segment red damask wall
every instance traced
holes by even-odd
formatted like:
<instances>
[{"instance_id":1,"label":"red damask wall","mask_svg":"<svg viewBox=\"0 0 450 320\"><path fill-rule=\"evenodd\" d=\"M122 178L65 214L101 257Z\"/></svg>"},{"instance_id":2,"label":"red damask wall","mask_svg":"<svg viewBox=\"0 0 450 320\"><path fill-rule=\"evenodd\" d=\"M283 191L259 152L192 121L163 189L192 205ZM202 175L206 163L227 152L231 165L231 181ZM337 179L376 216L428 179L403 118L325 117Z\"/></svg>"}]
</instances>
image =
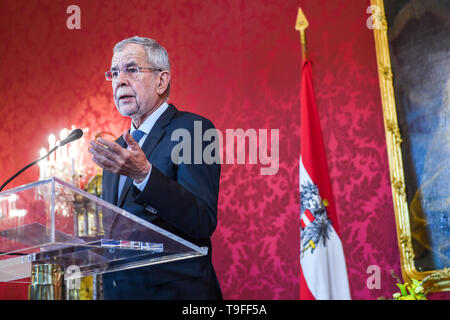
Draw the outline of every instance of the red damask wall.
<instances>
[{"instance_id":1,"label":"red damask wall","mask_svg":"<svg viewBox=\"0 0 450 320\"><path fill-rule=\"evenodd\" d=\"M210 118L223 133L227 129L279 129L280 170L273 176L260 175L261 165L223 165L219 201L219 225L213 237L213 254L214 264L226 299L299 299L299 222L298 160L300 149L300 123L299 100L301 55L298 31L293 30L298 6L302 7L310 23L308 31L308 47L313 66L314 82L349 275L352 298L357 299L375 299L380 296L388 296L397 289L389 273L392 268L400 276L399 258L386 152L373 34L366 26L368 0L174 0L158 1L144 0L74 1L2 0L0 4L0 71L1 104L0 109L0 180L4 181L14 172L37 157L40 148L47 145L47 136L71 125L90 128L91 134L105 130L120 135L130 123L117 113L111 98L111 89L103 75L110 65L113 45L124 38L137 35L154 38L166 47L171 58L172 78L171 100L179 109L192 111ZM67 30L67 6L77 4L81 10L81 30ZM0 299L26 298L24 285L4 285L0 285ZM366 284L370 264L381 268L381 288L370 290ZM32 168L10 184L9 188L34 181L38 178L38 168Z\"/></svg>"}]
</instances>

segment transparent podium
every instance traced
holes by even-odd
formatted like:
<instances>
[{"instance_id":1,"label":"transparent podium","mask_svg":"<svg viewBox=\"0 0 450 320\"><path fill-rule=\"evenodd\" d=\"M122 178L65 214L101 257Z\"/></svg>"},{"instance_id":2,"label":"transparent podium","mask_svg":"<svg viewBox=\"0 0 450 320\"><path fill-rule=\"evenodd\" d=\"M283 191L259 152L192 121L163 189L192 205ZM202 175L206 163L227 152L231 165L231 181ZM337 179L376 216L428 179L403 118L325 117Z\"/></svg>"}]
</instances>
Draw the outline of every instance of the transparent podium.
<instances>
[{"instance_id":1,"label":"transparent podium","mask_svg":"<svg viewBox=\"0 0 450 320\"><path fill-rule=\"evenodd\" d=\"M29 299L60 299L69 298L71 288L76 290L77 280L81 277L95 275L206 255L209 250L205 247L199 247L149 222L104 201L57 178L52 178L16 188L0 193L0 282L8 282L29 283Z\"/></svg>"}]
</instances>

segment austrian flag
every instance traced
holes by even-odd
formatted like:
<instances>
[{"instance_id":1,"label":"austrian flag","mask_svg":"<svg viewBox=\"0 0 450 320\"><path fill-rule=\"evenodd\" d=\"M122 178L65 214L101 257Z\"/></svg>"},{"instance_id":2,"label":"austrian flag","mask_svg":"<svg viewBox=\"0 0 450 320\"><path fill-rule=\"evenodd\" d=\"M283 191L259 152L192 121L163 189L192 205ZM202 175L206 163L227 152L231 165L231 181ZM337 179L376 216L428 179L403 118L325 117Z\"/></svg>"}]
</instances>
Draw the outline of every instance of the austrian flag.
<instances>
[{"instance_id":1,"label":"austrian flag","mask_svg":"<svg viewBox=\"0 0 450 320\"><path fill-rule=\"evenodd\" d=\"M301 92L301 153L299 170L300 194L300 299L317 300L343 300L351 299L345 260L342 244L339 235L338 223L325 152L312 82L311 61L305 60L302 67Z\"/></svg>"},{"instance_id":2,"label":"austrian flag","mask_svg":"<svg viewBox=\"0 0 450 320\"><path fill-rule=\"evenodd\" d=\"M301 215L300 222L302 230L304 230L309 224L315 220L315 218L314 216L309 209L306 209Z\"/></svg>"}]
</instances>

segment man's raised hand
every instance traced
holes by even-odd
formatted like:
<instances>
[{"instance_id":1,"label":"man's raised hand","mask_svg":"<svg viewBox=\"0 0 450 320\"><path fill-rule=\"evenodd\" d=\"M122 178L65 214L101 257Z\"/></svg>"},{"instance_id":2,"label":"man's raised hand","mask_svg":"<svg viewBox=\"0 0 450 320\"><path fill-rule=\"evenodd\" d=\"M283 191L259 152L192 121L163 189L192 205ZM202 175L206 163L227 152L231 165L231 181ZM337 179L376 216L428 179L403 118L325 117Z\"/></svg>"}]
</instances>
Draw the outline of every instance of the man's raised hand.
<instances>
[{"instance_id":1,"label":"man's raised hand","mask_svg":"<svg viewBox=\"0 0 450 320\"><path fill-rule=\"evenodd\" d=\"M151 165L141 148L128 131L126 131L123 135L125 141L129 147L128 149L121 147L118 143L101 138L90 141L90 146L89 151L93 156L92 160L101 167L114 173L127 176L131 178L138 183L142 182L144 180L151 168Z\"/></svg>"}]
</instances>

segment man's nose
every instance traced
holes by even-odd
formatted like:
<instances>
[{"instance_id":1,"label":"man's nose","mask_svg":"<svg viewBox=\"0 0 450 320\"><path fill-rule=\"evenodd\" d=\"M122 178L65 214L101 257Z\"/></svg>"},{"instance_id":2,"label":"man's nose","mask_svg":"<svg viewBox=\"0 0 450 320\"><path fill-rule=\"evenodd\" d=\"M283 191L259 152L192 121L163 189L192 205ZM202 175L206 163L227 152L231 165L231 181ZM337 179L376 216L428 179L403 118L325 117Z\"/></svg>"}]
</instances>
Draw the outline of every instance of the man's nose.
<instances>
[{"instance_id":1,"label":"man's nose","mask_svg":"<svg viewBox=\"0 0 450 320\"><path fill-rule=\"evenodd\" d=\"M116 86L118 87L125 86L129 85L129 80L125 73L126 72L120 71L118 76L116 80Z\"/></svg>"}]
</instances>

